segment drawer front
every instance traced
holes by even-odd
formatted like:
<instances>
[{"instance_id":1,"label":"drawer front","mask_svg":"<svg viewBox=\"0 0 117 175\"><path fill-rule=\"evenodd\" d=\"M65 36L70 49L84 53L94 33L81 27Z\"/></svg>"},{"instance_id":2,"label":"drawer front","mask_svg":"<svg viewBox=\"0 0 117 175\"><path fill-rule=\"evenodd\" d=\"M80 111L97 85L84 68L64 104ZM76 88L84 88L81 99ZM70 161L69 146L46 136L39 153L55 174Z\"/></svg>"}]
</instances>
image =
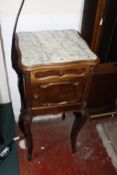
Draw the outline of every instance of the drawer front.
<instances>
[{"instance_id":1,"label":"drawer front","mask_svg":"<svg viewBox=\"0 0 117 175\"><path fill-rule=\"evenodd\" d=\"M47 84L32 84L31 88L32 90L32 107L41 107L46 106L61 105L77 103L81 103L83 95L83 93L85 86L85 79L83 79L81 80L80 78L76 80L78 81L64 81L54 82L56 83L51 82Z\"/></svg>"},{"instance_id":2,"label":"drawer front","mask_svg":"<svg viewBox=\"0 0 117 175\"><path fill-rule=\"evenodd\" d=\"M90 68L89 66L83 67L80 66L79 68L78 66L74 68L65 68L53 69L35 70L31 71L31 82L34 83L43 83L47 82L45 83L52 81L50 82L54 82L67 81L65 80L69 81L71 80L72 82L74 78L74 81L78 79L78 77L82 77L88 74Z\"/></svg>"}]
</instances>

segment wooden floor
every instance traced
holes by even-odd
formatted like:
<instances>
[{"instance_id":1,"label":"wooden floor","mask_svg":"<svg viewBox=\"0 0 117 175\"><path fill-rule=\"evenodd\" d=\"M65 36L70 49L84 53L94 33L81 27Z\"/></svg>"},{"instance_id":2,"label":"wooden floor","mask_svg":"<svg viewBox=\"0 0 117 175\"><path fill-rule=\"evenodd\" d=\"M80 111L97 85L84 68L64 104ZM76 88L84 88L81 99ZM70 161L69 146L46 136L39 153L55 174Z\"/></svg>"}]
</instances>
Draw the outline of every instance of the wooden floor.
<instances>
[{"instance_id":1,"label":"wooden floor","mask_svg":"<svg viewBox=\"0 0 117 175\"><path fill-rule=\"evenodd\" d=\"M96 128L96 124L101 122L105 122L105 120L112 120L112 118L104 119L88 120L85 125L82 129L77 140L78 151L74 157L71 153L70 140L70 132L74 118L67 116L64 122L61 118L57 119L48 121L33 122L32 128L34 140L34 146L33 159L30 163L26 158L26 151L18 147L20 166L20 174L23 175L116 175L117 173L111 162L111 161L102 145L102 143L98 135Z\"/></svg>"}]
</instances>

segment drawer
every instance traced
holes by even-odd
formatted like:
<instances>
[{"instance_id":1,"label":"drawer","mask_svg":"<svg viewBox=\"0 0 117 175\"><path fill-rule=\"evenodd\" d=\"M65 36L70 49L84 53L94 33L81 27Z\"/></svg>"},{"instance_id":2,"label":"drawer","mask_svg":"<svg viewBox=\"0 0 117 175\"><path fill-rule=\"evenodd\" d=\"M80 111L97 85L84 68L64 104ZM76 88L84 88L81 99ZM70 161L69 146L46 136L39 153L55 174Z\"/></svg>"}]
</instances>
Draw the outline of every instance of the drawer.
<instances>
[{"instance_id":1,"label":"drawer","mask_svg":"<svg viewBox=\"0 0 117 175\"><path fill-rule=\"evenodd\" d=\"M53 82L57 82L67 80L73 80L74 78L74 82L78 77L82 77L84 76L88 73L89 69L89 66L83 67L79 66L81 67L69 68L64 68L54 69L48 70L50 69L39 70L35 70L31 71L31 82L34 83L44 83L48 81L49 83L49 81Z\"/></svg>"},{"instance_id":2,"label":"drawer","mask_svg":"<svg viewBox=\"0 0 117 175\"><path fill-rule=\"evenodd\" d=\"M80 78L75 81L74 82L74 78L72 81L63 81L53 82L38 84L40 83L35 83L31 85L32 99L32 107L37 107L50 106L57 105L61 106L61 105L77 103L81 103L83 96L82 96L85 86L85 82L86 82L85 78Z\"/></svg>"}]
</instances>

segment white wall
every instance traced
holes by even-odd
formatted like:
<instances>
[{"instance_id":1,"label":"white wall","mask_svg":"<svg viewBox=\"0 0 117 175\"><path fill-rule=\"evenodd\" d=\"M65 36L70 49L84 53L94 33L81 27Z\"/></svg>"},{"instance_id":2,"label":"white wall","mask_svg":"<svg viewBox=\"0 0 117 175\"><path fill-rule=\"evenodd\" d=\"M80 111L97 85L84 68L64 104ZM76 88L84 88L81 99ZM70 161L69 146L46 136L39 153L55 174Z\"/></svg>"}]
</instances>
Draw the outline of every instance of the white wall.
<instances>
[{"instance_id":1,"label":"white wall","mask_svg":"<svg viewBox=\"0 0 117 175\"><path fill-rule=\"evenodd\" d=\"M74 13L78 14L81 11L83 2L83 0L25 0L25 5L22 12L24 14L28 14L32 15L37 14L56 14L71 14L69 13L76 14ZM4 0L0 0L0 13L3 17L5 15L9 16L12 15L16 15L17 9L21 0Z\"/></svg>"},{"instance_id":2,"label":"white wall","mask_svg":"<svg viewBox=\"0 0 117 175\"><path fill-rule=\"evenodd\" d=\"M7 80L5 67L3 58L2 45L1 40L1 36L0 39L0 104L2 104L10 102L9 94Z\"/></svg>"},{"instance_id":3,"label":"white wall","mask_svg":"<svg viewBox=\"0 0 117 175\"><path fill-rule=\"evenodd\" d=\"M24 5L18 25L18 31L35 30L43 30L62 29L75 29L79 31L81 26L82 15L84 0L42 0L26 0L25 4ZM18 90L17 85L17 78L16 74L12 68L11 63L10 54L11 44L11 40L12 32L15 16L17 12L19 5L21 1L19 0L0 0L0 22L2 30L2 35L4 43L5 59L7 68L10 91L10 92L13 108L16 120L17 120L19 114L20 108L20 99Z\"/></svg>"}]
</instances>

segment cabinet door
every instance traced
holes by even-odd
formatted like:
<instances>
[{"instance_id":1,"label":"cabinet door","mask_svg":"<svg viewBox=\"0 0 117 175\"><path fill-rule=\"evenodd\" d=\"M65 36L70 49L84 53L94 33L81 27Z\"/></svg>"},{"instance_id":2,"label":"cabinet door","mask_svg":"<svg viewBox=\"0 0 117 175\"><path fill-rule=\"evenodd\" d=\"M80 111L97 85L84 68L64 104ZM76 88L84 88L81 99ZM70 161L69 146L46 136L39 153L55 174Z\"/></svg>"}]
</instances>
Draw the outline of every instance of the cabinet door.
<instances>
[{"instance_id":1,"label":"cabinet door","mask_svg":"<svg viewBox=\"0 0 117 175\"><path fill-rule=\"evenodd\" d=\"M55 83L51 82L47 84L36 84L32 85L32 90L33 88L32 94L33 92L32 99L32 106L35 107L40 107L57 105L62 105L79 103L80 104L82 100L83 91L85 86L83 80L82 81L78 80L74 82L70 81L66 81L62 82L62 81ZM82 88L81 86L82 84Z\"/></svg>"},{"instance_id":2,"label":"cabinet door","mask_svg":"<svg viewBox=\"0 0 117 175\"><path fill-rule=\"evenodd\" d=\"M81 104L83 96L84 89L86 85L89 70L89 66L84 67L80 66L82 67L58 69L48 70L44 70L40 71L38 70L32 71L31 76L31 86L32 98L32 107L36 107L51 106L55 105L59 106L69 104Z\"/></svg>"}]
</instances>

